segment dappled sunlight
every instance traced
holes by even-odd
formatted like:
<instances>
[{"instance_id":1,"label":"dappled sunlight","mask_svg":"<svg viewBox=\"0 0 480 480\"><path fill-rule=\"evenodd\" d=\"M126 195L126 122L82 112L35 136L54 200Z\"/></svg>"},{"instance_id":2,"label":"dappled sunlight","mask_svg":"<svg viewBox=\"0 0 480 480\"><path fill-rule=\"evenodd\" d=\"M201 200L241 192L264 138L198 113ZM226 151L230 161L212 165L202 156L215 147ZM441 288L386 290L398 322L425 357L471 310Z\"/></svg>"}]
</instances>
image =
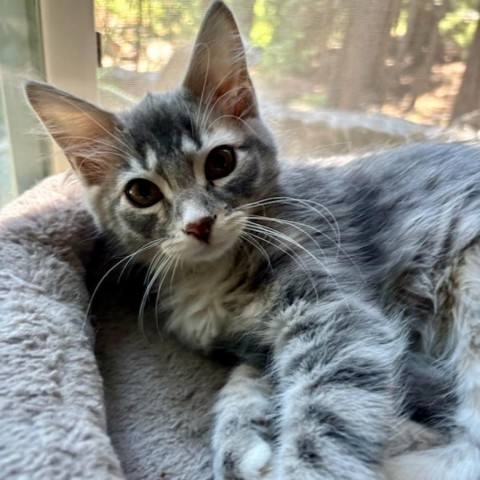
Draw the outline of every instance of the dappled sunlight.
<instances>
[{"instance_id":1,"label":"dappled sunlight","mask_svg":"<svg viewBox=\"0 0 480 480\"><path fill-rule=\"evenodd\" d=\"M325 108L380 113L427 125L447 126L451 120L464 75L466 63L475 55L470 50L479 20L478 5L472 0L424 0L418 1L372 0L365 9L352 2L261 0L250 0L243 2L230 1L246 43L250 67L262 98L298 111L311 111ZM147 91L163 91L182 81L197 26L210 1L198 0L189 3L188 8L181 2L165 2L157 0L96 0L96 28L102 35L102 67L99 71L100 98L106 107L125 108L127 98L138 99ZM465 106L455 110L457 118L465 113ZM470 101L471 109L480 107L479 100ZM471 89L461 94L476 98Z\"/></svg>"}]
</instances>

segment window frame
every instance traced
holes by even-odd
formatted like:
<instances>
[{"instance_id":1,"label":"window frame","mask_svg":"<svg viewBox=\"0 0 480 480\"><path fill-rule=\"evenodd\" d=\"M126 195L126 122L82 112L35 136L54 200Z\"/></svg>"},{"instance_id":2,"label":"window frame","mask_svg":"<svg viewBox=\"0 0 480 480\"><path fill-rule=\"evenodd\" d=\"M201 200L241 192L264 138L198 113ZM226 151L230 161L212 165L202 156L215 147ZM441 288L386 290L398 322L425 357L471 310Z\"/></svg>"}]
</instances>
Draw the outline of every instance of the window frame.
<instances>
[{"instance_id":1,"label":"window frame","mask_svg":"<svg viewBox=\"0 0 480 480\"><path fill-rule=\"evenodd\" d=\"M0 103L4 116L4 130L2 134L2 166L3 176L0 180L0 204L8 201L32 186L46 176L63 171L69 166L66 160L57 147L45 136L41 134L41 127L27 103L23 90L24 81L33 80L45 81L69 92L93 102L97 101L97 46L94 13L94 0L4 0L0 0L0 10L5 21L3 33L11 46L15 46L16 50L0 55Z\"/></svg>"},{"instance_id":2,"label":"window frame","mask_svg":"<svg viewBox=\"0 0 480 480\"><path fill-rule=\"evenodd\" d=\"M94 5L94 0L39 0L42 40L44 55L44 62L45 80L50 83L73 94L95 103L97 99L97 42L95 30ZM54 152L52 156L51 173L57 173L64 170L68 167L68 163L58 147L53 146Z\"/></svg>"}]
</instances>

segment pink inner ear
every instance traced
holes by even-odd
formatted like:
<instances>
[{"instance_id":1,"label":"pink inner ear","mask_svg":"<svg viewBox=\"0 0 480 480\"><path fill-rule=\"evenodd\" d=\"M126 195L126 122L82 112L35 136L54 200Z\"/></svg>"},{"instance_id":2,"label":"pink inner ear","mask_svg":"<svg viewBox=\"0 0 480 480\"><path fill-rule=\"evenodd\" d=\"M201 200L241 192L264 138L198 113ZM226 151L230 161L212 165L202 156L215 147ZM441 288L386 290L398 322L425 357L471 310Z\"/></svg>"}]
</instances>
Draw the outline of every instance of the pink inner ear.
<instances>
[{"instance_id":1,"label":"pink inner ear","mask_svg":"<svg viewBox=\"0 0 480 480\"><path fill-rule=\"evenodd\" d=\"M223 113L240 118L247 118L256 114L256 102L253 93L253 87L248 87L249 81L242 81L242 85L233 79L223 83L222 85L217 88L213 97L210 101L212 105Z\"/></svg>"},{"instance_id":2,"label":"pink inner ear","mask_svg":"<svg viewBox=\"0 0 480 480\"><path fill-rule=\"evenodd\" d=\"M234 115L241 118L244 117L249 117L254 115L256 111L255 106L255 100L251 96L251 91L245 87L241 87L237 97L237 101L234 107Z\"/></svg>"}]
</instances>

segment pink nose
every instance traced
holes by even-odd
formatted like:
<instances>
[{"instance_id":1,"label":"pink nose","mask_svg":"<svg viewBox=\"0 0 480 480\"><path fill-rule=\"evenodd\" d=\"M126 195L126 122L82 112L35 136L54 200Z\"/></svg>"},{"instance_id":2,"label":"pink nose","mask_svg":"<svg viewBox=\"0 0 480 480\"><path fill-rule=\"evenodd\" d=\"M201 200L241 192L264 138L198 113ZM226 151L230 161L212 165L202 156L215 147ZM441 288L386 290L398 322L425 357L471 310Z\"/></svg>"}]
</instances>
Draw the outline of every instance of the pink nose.
<instances>
[{"instance_id":1,"label":"pink nose","mask_svg":"<svg viewBox=\"0 0 480 480\"><path fill-rule=\"evenodd\" d=\"M203 242L208 243L212 228L215 218L213 217L205 217L197 221L187 224L184 231L188 235L193 235Z\"/></svg>"}]
</instances>

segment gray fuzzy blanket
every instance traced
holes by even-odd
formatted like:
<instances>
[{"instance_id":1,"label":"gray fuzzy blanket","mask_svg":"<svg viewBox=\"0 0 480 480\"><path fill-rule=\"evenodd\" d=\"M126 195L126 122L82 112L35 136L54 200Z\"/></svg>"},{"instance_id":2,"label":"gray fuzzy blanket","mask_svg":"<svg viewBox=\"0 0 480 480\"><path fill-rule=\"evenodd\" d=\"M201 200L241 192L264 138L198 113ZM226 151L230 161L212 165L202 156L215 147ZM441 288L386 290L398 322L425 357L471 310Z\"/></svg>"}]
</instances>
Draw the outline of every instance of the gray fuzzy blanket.
<instances>
[{"instance_id":1,"label":"gray fuzzy blanket","mask_svg":"<svg viewBox=\"0 0 480 480\"><path fill-rule=\"evenodd\" d=\"M115 280L97 294L93 314L87 316L90 296L85 279L100 268L101 256L93 255L95 229L81 199L81 188L67 175L60 175L46 180L3 209L0 217L0 479L133 479L200 480L210 478L209 432L211 423L210 413L216 393L225 380L228 368L187 351L172 340L152 331L146 335L140 333L137 316L138 304Z\"/></svg>"}]
</instances>

